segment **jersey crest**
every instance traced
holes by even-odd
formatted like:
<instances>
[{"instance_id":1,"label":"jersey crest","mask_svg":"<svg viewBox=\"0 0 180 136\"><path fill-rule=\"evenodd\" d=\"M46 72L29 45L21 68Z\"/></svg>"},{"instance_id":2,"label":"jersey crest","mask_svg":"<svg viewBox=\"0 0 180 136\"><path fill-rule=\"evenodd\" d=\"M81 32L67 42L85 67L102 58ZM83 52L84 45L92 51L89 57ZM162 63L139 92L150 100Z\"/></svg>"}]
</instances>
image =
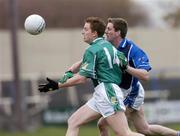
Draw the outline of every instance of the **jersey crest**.
<instances>
[{"instance_id":1,"label":"jersey crest","mask_svg":"<svg viewBox=\"0 0 180 136\"><path fill-rule=\"evenodd\" d=\"M83 63L81 68L84 70L87 70L88 63L86 61L84 64Z\"/></svg>"}]
</instances>

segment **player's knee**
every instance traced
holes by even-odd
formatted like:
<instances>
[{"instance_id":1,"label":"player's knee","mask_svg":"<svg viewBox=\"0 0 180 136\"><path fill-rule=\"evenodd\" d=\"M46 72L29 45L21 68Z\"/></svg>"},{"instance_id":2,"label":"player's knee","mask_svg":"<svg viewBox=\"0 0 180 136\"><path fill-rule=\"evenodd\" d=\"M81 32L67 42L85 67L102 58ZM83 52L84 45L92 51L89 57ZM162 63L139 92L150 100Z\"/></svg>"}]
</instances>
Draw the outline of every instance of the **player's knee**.
<instances>
[{"instance_id":1,"label":"player's knee","mask_svg":"<svg viewBox=\"0 0 180 136\"><path fill-rule=\"evenodd\" d=\"M73 121L70 117L67 122L68 123L68 127L71 128L73 124Z\"/></svg>"},{"instance_id":2,"label":"player's knee","mask_svg":"<svg viewBox=\"0 0 180 136\"><path fill-rule=\"evenodd\" d=\"M67 122L68 124L68 128L75 128L79 127L79 125L75 118L71 117L70 117Z\"/></svg>"}]
</instances>

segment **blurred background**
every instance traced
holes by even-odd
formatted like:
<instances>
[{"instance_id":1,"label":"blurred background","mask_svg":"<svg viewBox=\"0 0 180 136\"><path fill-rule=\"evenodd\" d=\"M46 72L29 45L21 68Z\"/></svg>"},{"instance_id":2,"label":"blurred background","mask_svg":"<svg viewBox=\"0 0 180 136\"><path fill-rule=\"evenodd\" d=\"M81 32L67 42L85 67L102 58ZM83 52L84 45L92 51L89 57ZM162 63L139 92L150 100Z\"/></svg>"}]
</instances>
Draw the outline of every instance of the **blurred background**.
<instances>
[{"instance_id":1,"label":"blurred background","mask_svg":"<svg viewBox=\"0 0 180 136\"><path fill-rule=\"evenodd\" d=\"M65 125L68 118L75 110L86 102L93 93L93 85L89 83L65 89L68 91L61 90L45 94L40 94L37 89L39 83L44 81L46 76L57 79L75 62L81 59L84 51L87 47L87 44L83 42L81 31L84 23L84 19L89 16L97 16L102 17L105 21L109 17L121 17L127 20L129 25L128 38L132 40L144 50L148 55L153 69L151 71L151 79L147 82L142 82L146 91L146 96L144 105L147 120L151 123L166 124L177 124L180 126L180 39L180 0L90 0L34 0L0 0L0 130L11 132L34 132L41 128L48 126L54 126ZM24 22L27 16L33 14L39 14L46 20L46 28L44 32L39 35L35 36L28 34L24 29Z\"/></svg>"}]
</instances>

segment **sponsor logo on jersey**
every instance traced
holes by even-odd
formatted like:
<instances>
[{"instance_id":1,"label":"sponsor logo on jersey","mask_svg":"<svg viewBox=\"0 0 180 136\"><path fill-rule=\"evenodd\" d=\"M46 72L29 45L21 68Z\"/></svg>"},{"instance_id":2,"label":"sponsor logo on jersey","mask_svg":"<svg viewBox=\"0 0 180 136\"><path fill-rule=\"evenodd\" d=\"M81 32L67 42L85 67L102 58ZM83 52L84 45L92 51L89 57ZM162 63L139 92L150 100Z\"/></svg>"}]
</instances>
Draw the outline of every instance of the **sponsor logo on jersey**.
<instances>
[{"instance_id":1,"label":"sponsor logo on jersey","mask_svg":"<svg viewBox=\"0 0 180 136\"><path fill-rule=\"evenodd\" d=\"M115 97L111 97L111 102L114 106L117 102L118 104L117 98Z\"/></svg>"},{"instance_id":2,"label":"sponsor logo on jersey","mask_svg":"<svg viewBox=\"0 0 180 136\"><path fill-rule=\"evenodd\" d=\"M82 64L82 69L86 70L87 69L88 63L84 62L86 63Z\"/></svg>"}]
</instances>

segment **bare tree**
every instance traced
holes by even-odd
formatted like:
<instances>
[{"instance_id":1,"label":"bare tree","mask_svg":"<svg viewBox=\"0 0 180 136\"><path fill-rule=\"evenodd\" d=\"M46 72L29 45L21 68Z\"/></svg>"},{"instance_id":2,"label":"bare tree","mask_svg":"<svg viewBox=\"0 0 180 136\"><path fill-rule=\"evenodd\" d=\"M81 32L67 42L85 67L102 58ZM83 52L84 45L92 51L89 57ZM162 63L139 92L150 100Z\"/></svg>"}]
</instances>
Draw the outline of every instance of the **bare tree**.
<instances>
[{"instance_id":1,"label":"bare tree","mask_svg":"<svg viewBox=\"0 0 180 136\"><path fill-rule=\"evenodd\" d=\"M172 27L177 28L175 27L180 27L180 8L178 8L175 12L171 13L170 13L166 16L164 17L165 21L167 21L168 24Z\"/></svg>"},{"instance_id":2,"label":"bare tree","mask_svg":"<svg viewBox=\"0 0 180 136\"><path fill-rule=\"evenodd\" d=\"M106 19L109 17L121 17L125 18L129 22L129 26L135 26L140 24L146 24L148 19L146 13L144 10L130 0L90 0L92 1L84 0L37 0L19 0L19 19L19 27L22 28L23 26L24 21L27 16L31 14L39 14L45 18L48 27L67 27L65 28L74 27L81 27L83 23L83 20L88 16L98 16L103 18ZM6 5L7 1L1 2L4 0L0 0L0 6L3 8L0 8L0 17L4 18L1 22L0 24L0 28L8 28L7 24L8 20L7 16L5 19L5 14L6 15L8 10L8 6Z\"/></svg>"}]
</instances>

